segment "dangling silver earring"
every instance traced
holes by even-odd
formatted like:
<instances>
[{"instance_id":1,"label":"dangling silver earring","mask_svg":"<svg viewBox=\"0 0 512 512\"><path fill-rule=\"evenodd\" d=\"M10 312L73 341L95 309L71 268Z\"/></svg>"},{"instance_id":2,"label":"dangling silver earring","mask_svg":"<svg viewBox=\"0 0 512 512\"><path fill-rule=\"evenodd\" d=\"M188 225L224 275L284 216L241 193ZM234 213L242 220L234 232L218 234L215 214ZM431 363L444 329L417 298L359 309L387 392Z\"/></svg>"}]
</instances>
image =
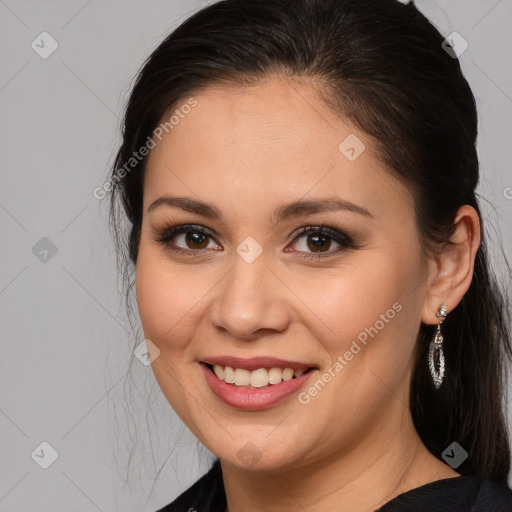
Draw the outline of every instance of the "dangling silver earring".
<instances>
[{"instance_id":1,"label":"dangling silver earring","mask_svg":"<svg viewBox=\"0 0 512 512\"><path fill-rule=\"evenodd\" d=\"M434 385L437 390L441 386L445 372L445 360L443 350L442 348L443 338L441 331L441 325L446 317L446 308L444 304L439 307L437 315L439 319L439 323L437 327L433 338L430 343L429 350L428 360L430 372L433 380Z\"/></svg>"}]
</instances>

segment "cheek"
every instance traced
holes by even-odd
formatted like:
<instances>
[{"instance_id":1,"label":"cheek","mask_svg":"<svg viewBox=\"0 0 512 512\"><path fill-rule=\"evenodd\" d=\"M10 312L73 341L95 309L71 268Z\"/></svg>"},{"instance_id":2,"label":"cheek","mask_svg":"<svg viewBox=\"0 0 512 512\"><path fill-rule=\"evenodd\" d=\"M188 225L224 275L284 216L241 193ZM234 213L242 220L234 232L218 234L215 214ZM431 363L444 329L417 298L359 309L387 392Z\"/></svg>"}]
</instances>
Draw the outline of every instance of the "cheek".
<instances>
[{"instance_id":1,"label":"cheek","mask_svg":"<svg viewBox=\"0 0 512 512\"><path fill-rule=\"evenodd\" d=\"M137 264L135 285L138 309L145 337L150 339L163 351L177 351L185 346L187 328L192 328L191 319L194 314L194 308L200 301L205 292L205 284L201 285L201 281L190 276L190 271L178 271L165 257L165 252L152 247L148 247L141 243Z\"/></svg>"},{"instance_id":2,"label":"cheek","mask_svg":"<svg viewBox=\"0 0 512 512\"><path fill-rule=\"evenodd\" d=\"M161 354L152 362L152 370L164 395L174 410L187 425L195 425L190 412L194 409L189 402L192 391L186 382L192 382L198 375L187 375L191 371L190 358L186 356L190 340L197 325L194 308L207 291L201 286L197 286L197 280L189 272L181 272L174 268L158 248L148 247L141 242L136 269L135 287L139 314L145 338L151 340L158 348ZM192 402L200 402L200 397L195 397Z\"/></svg>"},{"instance_id":3,"label":"cheek","mask_svg":"<svg viewBox=\"0 0 512 512\"><path fill-rule=\"evenodd\" d=\"M369 254L364 257L360 255L345 266L340 266L335 269L318 271L314 278L305 279L298 283L297 294L303 302L314 313L313 320L317 326L319 340L323 339L332 355L348 350L351 341L358 338L364 341L366 331L377 322L381 331L383 327L381 315L394 318L396 312L392 305L401 297L401 286L397 276L397 263L383 256Z\"/></svg>"},{"instance_id":4,"label":"cheek","mask_svg":"<svg viewBox=\"0 0 512 512\"><path fill-rule=\"evenodd\" d=\"M383 258L380 266L377 261L361 270L352 269L348 272L316 280L314 288L310 287L308 296L306 286L300 292L305 304L309 304L315 315L308 328L322 345L329 359L318 378L326 384L316 381L299 397L311 417L326 425L324 432L326 438L349 440L355 438L370 425L375 424L379 415L393 404L407 403L407 375L418 322L418 308L407 284L398 278L399 269Z\"/></svg>"},{"instance_id":5,"label":"cheek","mask_svg":"<svg viewBox=\"0 0 512 512\"><path fill-rule=\"evenodd\" d=\"M294 290L307 307L303 309L310 321L308 328L322 345L330 361L340 363L334 371L338 377L332 389L343 387L354 397L376 393L374 387L395 389L403 385L420 320L421 288L410 284L418 282L421 269L415 258L404 256L400 259L394 254L379 254L375 253L358 254L358 259L344 267L320 272L315 279L305 279ZM353 389L353 383L358 381L357 389ZM402 268L409 268L406 276ZM315 314L306 313L308 308Z\"/></svg>"}]
</instances>

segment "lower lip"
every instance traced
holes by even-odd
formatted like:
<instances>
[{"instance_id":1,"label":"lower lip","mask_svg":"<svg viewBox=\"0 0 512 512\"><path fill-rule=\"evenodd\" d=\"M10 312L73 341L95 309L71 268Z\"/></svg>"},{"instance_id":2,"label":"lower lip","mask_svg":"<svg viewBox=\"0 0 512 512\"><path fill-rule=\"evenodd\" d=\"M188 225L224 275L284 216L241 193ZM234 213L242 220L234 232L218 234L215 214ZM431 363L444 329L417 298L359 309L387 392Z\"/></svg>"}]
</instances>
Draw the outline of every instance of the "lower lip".
<instances>
[{"instance_id":1,"label":"lower lip","mask_svg":"<svg viewBox=\"0 0 512 512\"><path fill-rule=\"evenodd\" d=\"M254 389L236 386L233 384L229 384L218 378L204 363L200 363L204 373L206 381L214 394L223 402L233 407L248 410L258 410L268 408L277 405L296 393L310 378L313 373L317 373L315 369L310 370L299 377L273 385L262 388L256 388Z\"/></svg>"}]
</instances>

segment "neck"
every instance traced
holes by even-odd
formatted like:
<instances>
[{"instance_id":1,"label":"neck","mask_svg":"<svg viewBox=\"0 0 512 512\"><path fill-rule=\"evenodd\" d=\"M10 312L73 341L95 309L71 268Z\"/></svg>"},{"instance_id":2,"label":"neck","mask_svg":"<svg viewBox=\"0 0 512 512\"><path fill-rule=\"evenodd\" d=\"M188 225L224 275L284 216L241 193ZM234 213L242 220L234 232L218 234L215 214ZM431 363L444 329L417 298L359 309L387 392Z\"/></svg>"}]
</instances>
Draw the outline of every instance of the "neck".
<instances>
[{"instance_id":1,"label":"neck","mask_svg":"<svg viewBox=\"0 0 512 512\"><path fill-rule=\"evenodd\" d=\"M304 509L312 512L328 510L336 510L340 512L374 511L399 494L442 478L454 477L458 474L427 451L415 429L408 409L397 421L390 421L387 426L379 424L351 446L330 452L326 457L292 469L269 471L249 471L222 461L224 484L229 511L255 512L260 510L285 512Z\"/></svg>"}]
</instances>

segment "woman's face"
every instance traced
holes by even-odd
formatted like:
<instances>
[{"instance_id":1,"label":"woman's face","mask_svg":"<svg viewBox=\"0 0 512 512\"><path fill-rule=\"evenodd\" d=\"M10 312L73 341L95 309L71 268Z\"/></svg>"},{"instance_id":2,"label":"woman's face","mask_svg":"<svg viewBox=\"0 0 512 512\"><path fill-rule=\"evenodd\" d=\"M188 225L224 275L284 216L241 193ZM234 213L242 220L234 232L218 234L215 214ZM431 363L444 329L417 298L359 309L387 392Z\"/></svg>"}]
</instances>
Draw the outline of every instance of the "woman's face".
<instances>
[{"instance_id":1,"label":"woman's face","mask_svg":"<svg viewBox=\"0 0 512 512\"><path fill-rule=\"evenodd\" d=\"M311 85L274 78L250 87L215 86L194 95L194 108L177 108L181 115L150 153L144 182L142 230L136 272L137 301L145 337L161 351L151 365L164 395L188 427L213 454L236 466L279 470L304 465L333 454L350 450L362 442L394 435L408 411L408 395L414 345L427 295L425 279L427 269L416 229L411 192L392 176L378 159L371 138L326 108ZM222 381L205 365L204 361L220 363ZM184 231L166 236L169 225L188 226ZM310 370L296 379L285 368ZM167 201L163 198L187 198L189 202Z\"/></svg>"}]
</instances>

